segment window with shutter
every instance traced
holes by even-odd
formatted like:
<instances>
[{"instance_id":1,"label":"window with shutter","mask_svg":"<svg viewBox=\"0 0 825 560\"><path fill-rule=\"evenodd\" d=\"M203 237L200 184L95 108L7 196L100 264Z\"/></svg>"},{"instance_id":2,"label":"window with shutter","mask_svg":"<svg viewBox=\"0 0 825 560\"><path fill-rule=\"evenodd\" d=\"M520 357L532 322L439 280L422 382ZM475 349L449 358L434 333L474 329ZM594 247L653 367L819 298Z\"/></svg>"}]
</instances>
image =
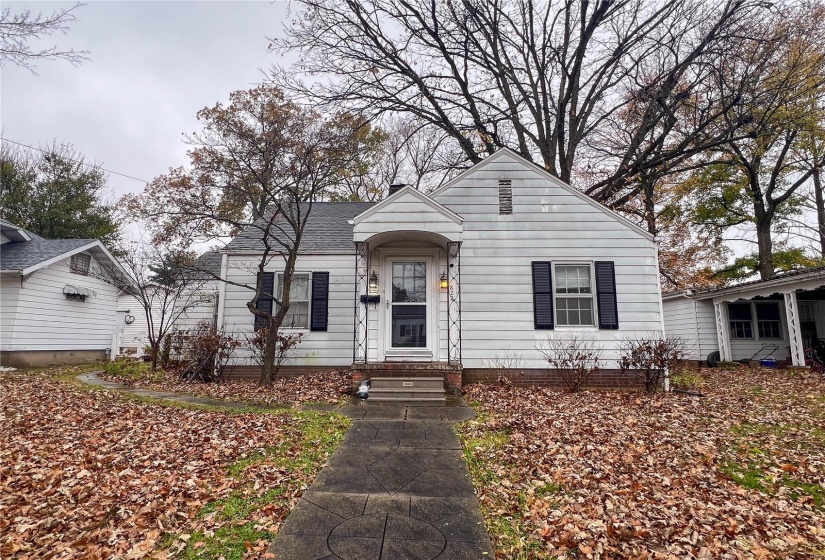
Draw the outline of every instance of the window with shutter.
<instances>
[{"instance_id":1,"label":"window with shutter","mask_svg":"<svg viewBox=\"0 0 825 560\"><path fill-rule=\"evenodd\" d=\"M310 300L310 273L295 273L293 274L289 293L289 308L284 318L282 326L286 328L308 328L309 324ZM278 273L278 282L277 295L279 299L282 297L283 289L283 274Z\"/></svg>"},{"instance_id":2,"label":"window with shutter","mask_svg":"<svg viewBox=\"0 0 825 560\"><path fill-rule=\"evenodd\" d=\"M611 261L598 261L594 263L599 323L599 328L609 330L619 330L619 325L618 312L614 263Z\"/></svg>"},{"instance_id":3,"label":"window with shutter","mask_svg":"<svg viewBox=\"0 0 825 560\"><path fill-rule=\"evenodd\" d=\"M554 320L552 278L552 264L549 262L532 262L532 269L533 291L534 315L534 325L535 329L554 329Z\"/></svg>"},{"instance_id":4,"label":"window with shutter","mask_svg":"<svg viewBox=\"0 0 825 560\"><path fill-rule=\"evenodd\" d=\"M555 288L556 322L558 326L594 326L594 312L593 291L591 279L591 268L589 264L555 264Z\"/></svg>"},{"instance_id":5,"label":"window with shutter","mask_svg":"<svg viewBox=\"0 0 825 560\"><path fill-rule=\"evenodd\" d=\"M273 295L275 287L275 272L263 272L261 295L258 299L256 308L266 313L272 314L273 304ZM268 327L268 323L267 319L256 315L254 325L255 330Z\"/></svg>"},{"instance_id":6,"label":"window with shutter","mask_svg":"<svg viewBox=\"0 0 825 560\"><path fill-rule=\"evenodd\" d=\"M311 313L310 330L315 331L327 331L328 325L329 278L329 272L313 272L312 277L312 290Z\"/></svg>"}]
</instances>

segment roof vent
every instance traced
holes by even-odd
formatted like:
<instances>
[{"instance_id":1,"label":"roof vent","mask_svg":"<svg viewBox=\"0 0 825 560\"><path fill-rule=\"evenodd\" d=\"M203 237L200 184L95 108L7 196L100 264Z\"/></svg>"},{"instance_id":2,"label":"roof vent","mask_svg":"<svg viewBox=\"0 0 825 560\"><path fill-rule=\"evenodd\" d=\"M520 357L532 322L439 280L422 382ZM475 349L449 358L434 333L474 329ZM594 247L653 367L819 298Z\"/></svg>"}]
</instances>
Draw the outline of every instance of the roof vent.
<instances>
[{"instance_id":1,"label":"roof vent","mask_svg":"<svg viewBox=\"0 0 825 560\"><path fill-rule=\"evenodd\" d=\"M406 186L408 185L404 183L399 183L401 184L390 184L389 189L388 196L391 196Z\"/></svg>"},{"instance_id":2,"label":"roof vent","mask_svg":"<svg viewBox=\"0 0 825 560\"><path fill-rule=\"evenodd\" d=\"M499 190L499 213L502 215L510 215L513 213L512 194L512 189L511 180L498 180Z\"/></svg>"}]
</instances>

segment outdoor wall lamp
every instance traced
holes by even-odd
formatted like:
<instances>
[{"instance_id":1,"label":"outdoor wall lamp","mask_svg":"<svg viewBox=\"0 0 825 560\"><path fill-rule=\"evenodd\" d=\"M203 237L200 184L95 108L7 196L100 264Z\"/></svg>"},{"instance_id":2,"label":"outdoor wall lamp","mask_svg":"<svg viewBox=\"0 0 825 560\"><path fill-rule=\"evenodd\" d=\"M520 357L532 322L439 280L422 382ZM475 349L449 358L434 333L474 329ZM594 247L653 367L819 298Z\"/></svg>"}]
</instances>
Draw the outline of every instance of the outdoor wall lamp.
<instances>
[{"instance_id":1,"label":"outdoor wall lamp","mask_svg":"<svg viewBox=\"0 0 825 560\"><path fill-rule=\"evenodd\" d=\"M442 273L442 274L440 278L440 282L439 284L441 291L445 291L448 289L449 285L448 277L446 272Z\"/></svg>"},{"instance_id":2,"label":"outdoor wall lamp","mask_svg":"<svg viewBox=\"0 0 825 560\"><path fill-rule=\"evenodd\" d=\"M368 287L368 295L378 295L378 277L375 271L373 270L369 278Z\"/></svg>"}]
</instances>

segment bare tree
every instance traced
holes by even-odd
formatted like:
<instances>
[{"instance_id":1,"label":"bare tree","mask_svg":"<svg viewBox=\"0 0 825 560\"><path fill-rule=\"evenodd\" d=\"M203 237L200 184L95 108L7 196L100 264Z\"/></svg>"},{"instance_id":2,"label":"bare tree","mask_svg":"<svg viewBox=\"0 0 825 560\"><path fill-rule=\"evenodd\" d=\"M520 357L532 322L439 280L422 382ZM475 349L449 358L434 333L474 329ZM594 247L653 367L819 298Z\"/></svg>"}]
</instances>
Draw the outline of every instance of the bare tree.
<instances>
[{"instance_id":1,"label":"bare tree","mask_svg":"<svg viewBox=\"0 0 825 560\"><path fill-rule=\"evenodd\" d=\"M58 33L66 35L70 25L76 22L74 11L85 4L77 3L70 7L56 10L50 14L34 14L30 9L15 13L9 8L0 8L0 67L8 62L27 69L36 74L36 62L43 60L65 60L76 66L88 59L88 51L63 50L56 45L45 47L34 47L30 44Z\"/></svg>"},{"instance_id":2,"label":"bare tree","mask_svg":"<svg viewBox=\"0 0 825 560\"><path fill-rule=\"evenodd\" d=\"M266 329L260 383L271 384L277 353L279 331L288 315L293 278L305 228L311 215L313 203L327 196L342 183L342 172L359 163L364 147L361 127L354 126L349 115L339 113L326 118L287 99L278 88L262 86L248 91L233 92L228 106L218 104L197 113L203 129L187 138L193 148L189 153L191 164L188 169L175 169L151 182L141 196L127 196L123 202L132 213L151 224L155 240L184 239L191 233L201 240L237 235L255 247L245 269L255 281L216 279L249 290L250 296L247 307L254 316L257 327ZM275 262L281 262L281 283L266 284L266 271Z\"/></svg>"},{"instance_id":3,"label":"bare tree","mask_svg":"<svg viewBox=\"0 0 825 560\"><path fill-rule=\"evenodd\" d=\"M488 2L432 2L428 0L300 0L301 8L282 39L272 40L277 52L300 52L300 62L288 71L273 69L273 79L284 87L322 104L343 103L359 114L405 113L438 130L460 149L465 159L474 163L500 146L509 146L567 182L572 181L582 152L590 148L586 142L631 105L641 116L623 151L615 153L608 173L592 173L588 192L599 201L611 201L637 186L628 183L647 170L658 170L670 160L724 139L705 133L708 123L720 117L719 107L735 102L735 96L701 89L711 63L727 43L747 34L749 21L767 7L761 0L728 0L718 3L695 0L595 0L591 2L557 2L537 0L492 0ZM673 118L678 112L691 112L693 121ZM669 141L677 131L680 141Z\"/></svg>"},{"instance_id":4,"label":"bare tree","mask_svg":"<svg viewBox=\"0 0 825 560\"><path fill-rule=\"evenodd\" d=\"M129 283L118 286L134 298L141 307L147 322L152 369L156 370L162 343L173 331L177 322L188 313L200 306L215 304L215 292L205 288L212 279L194 268L195 259L193 254L181 251L162 244L130 242L122 244L117 252L120 266L130 276ZM106 281L119 277L114 269L101 276Z\"/></svg>"}]
</instances>

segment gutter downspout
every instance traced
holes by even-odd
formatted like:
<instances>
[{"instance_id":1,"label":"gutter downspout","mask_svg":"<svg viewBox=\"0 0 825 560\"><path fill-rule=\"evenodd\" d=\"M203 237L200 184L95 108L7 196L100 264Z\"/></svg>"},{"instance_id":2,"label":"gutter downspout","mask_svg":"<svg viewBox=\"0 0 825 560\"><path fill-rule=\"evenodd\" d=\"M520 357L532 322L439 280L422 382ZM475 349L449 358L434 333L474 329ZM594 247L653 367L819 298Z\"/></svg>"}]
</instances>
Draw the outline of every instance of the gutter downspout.
<instances>
[{"instance_id":1,"label":"gutter downspout","mask_svg":"<svg viewBox=\"0 0 825 560\"><path fill-rule=\"evenodd\" d=\"M225 302L226 284L228 265L228 253L222 253L222 257L220 273L218 299L218 304L216 321L217 325L216 326L218 330L222 330L223 328L225 312Z\"/></svg>"},{"instance_id":2,"label":"gutter downspout","mask_svg":"<svg viewBox=\"0 0 825 560\"><path fill-rule=\"evenodd\" d=\"M663 338L666 338L666 334L663 307L661 283L661 276L659 273L659 252L658 248L659 238L655 236L653 240L654 255L657 271L657 277L658 295L661 331ZM664 392L670 392L670 372L666 370L665 372L664 387Z\"/></svg>"}]
</instances>

